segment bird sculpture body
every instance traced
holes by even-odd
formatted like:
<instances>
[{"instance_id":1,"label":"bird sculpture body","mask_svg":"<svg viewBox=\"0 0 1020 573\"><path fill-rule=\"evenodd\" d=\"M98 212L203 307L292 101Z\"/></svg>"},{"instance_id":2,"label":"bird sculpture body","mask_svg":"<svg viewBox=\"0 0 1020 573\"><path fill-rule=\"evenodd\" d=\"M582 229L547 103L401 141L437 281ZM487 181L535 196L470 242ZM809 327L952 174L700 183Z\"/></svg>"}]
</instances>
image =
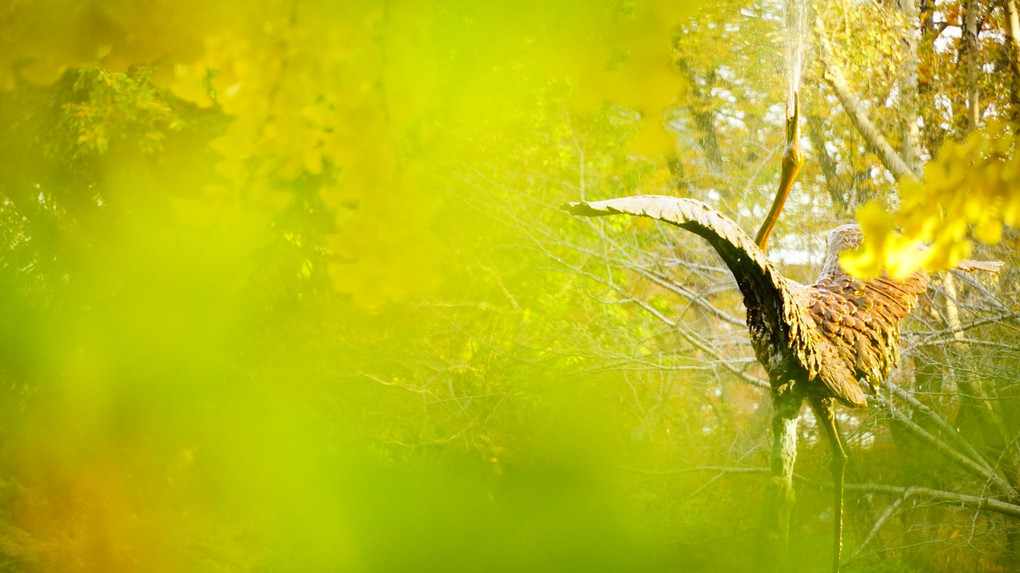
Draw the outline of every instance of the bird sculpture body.
<instances>
[{"instance_id":1,"label":"bird sculpture body","mask_svg":"<svg viewBox=\"0 0 1020 573\"><path fill-rule=\"evenodd\" d=\"M649 217L678 226L705 238L718 253L735 278L746 307L746 320L755 356L768 373L776 406L787 404L786 418L794 418L807 398L832 446L835 499L835 550L834 569L838 570L841 540L843 471L846 459L831 406L833 399L849 407L866 406L866 390L872 393L889 374L899 357L900 322L916 306L918 296L924 292L930 277L921 269L899 281L884 274L864 282L846 273L839 264L839 252L859 246L863 238L858 225L845 225L830 231L823 270L814 284L804 285L783 277L761 248L735 222L700 201L667 196L644 195L603 201L570 203L563 207L574 215L593 216L620 214ZM960 269L996 271L1001 263L968 261L960 265Z\"/></svg>"}]
</instances>

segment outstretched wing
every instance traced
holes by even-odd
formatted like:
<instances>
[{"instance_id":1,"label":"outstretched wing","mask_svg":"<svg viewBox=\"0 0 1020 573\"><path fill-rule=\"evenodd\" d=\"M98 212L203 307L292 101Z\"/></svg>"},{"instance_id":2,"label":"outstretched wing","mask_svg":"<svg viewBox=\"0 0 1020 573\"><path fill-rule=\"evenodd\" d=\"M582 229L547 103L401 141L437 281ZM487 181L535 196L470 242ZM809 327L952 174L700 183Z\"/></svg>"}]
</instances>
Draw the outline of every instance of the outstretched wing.
<instances>
[{"instance_id":1,"label":"outstretched wing","mask_svg":"<svg viewBox=\"0 0 1020 573\"><path fill-rule=\"evenodd\" d=\"M864 380L874 387L882 383L899 360L900 325L903 319L917 304L918 296L924 292L929 279L925 271L918 271L903 280L895 280L883 275L868 281L860 281L840 270L825 274L813 285L806 289L808 313L821 336L814 344L817 353L827 355L821 362L820 378L830 389L850 386L859 387L858 380Z\"/></svg>"},{"instance_id":2,"label":"outstretched wing","mask_svg":"<svg viewBox=\"0 0 1020 573\"><path fill-rule=\"evenodd\" d=\"M690 231L706 239L717 252L734 276L743 295L748 314L748 324L758 358L772 376L783 376L783 369L791 366L774 362L790 355L782 350L792 351L811 379L818 376L823 358L810 344L818 335L804 305L804 287L783 277L764 253L735 222L700 201L668 196L644 195L594 202L569 203L562 208L576 215L591 216L622 214L648 217L666 222ZM854 405L863 405L863 393L855 384L856 394L836 394L842 402Z\"/></svg>"},{"instance_id":3,"label":"outstretched wing","mask_svg":"<svg viewBox=\"0 0 1020 573\"><path fill-rule=\"evenodd\" d=\"M1004 265L1004 261L981 261L968 259L960 262L956 265L956 269L970 272L977 271L996 273L1000 272Z\"/></svg>"},{"instance_id":4,"label":"outstretched wing","mask_svg":"<svg viewBox=\"0 0 1020 573\"><path fill-rule=\"evenodd\" d=\"M823 360L821 376L828 386L844 385L862 379L875 387L884 381L899 359L900 324L908 313L916 307L919 296L925 292L930 277L922 269L901 280L896 280L885 274L867 281L858 280L845 272L838 264L838 253L829 253L826 269L815 284L806 289L808 313L823 336L817 346L820 352L836 353L849 368L844 370L836 361ZM999 272L1003 265L1002 261L984 261L966 260L959 263L956 268L965 271Z\"/></svg>"},{"instance_id":5,"label":"outstretched wing","mask_svg":"<svg viewBox=\"0 0 1020 573\"><path fill-rule=\"evenodd\" d=\"M786 280L777 271L765 254L735 222L699 200L657 195L641 195L600 201L568 203L562 207L573 214L587 217L620 214L647 217L663 221L688 230L706 239L718 253L739 282L744 278L751 284L764 286L761 292L772 291L769 296L776 298L783 296Z\"/></svg>"}]
</instances>

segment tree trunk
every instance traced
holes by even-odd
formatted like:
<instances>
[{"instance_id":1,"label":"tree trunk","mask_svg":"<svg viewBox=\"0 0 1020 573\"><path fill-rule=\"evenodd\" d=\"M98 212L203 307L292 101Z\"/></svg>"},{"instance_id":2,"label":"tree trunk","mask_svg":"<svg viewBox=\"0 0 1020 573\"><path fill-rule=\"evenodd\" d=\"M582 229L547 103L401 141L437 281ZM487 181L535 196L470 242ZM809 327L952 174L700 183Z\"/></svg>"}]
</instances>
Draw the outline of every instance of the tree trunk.
<instances>
[{"instance_id":1,"label":"tree trunk","mask_svg":"<svg viewBox=\"0 0 1020 573\"><path fill-rule=\"evenodd\" d=\"M918 76L918 109L923 120L922 141L932 158L937 154L946 136L938 106L935 87L941 72L936 55L936 43L943 29L935 23L934 17L936 10L934 0L920 0L920 13L918 18L920 25L920 44L918 48L919 63Z\"/></svg>"},{"instance_id":2,"label":"tree trunk","mask_svg":"<svg viewBox=\"0 0 1020 573\"><path fill-rule=\"evenodd\" d=\"M962 49L963 53L962 62L966 87L965 92L967 96L967 119L965 133L977 129L980 116L979 89L978 84L979 71L978 52L979 47L978 40L977 9L976 0L965 0L965 8Z\"/></svg>"},{"instance_id":3,"label":"tree trunk","mask_svg":"<svg viewBox=\"0 0 1020 573\"><path fill-rule=\"evenodd\" d=\"M817 162L825 179L827 192L838 215L843 218L853 217L857 205L856 198L857 190L851 185L844 184L839 175L836 161L826 148L826 142L822 118L817 115L809 115L807 119L807 133L816 157Z\"/></svg>"},{"instance_id":4,"label":"tree trunk","mask_svg":"<svg viewBox=\"0 0 1020 573\"><path fill-rule=\"evenodd\" d=\"M688 82L691 92L690 103L687 108L700 134L699 143L705 153L706 161L706 167L714 176L723 173L721 148L715 124L715 118L712 111L711 90L714 79L714 72L710 72L704 80L700 81L698 77L683 56L676 59L676 66Z\"/></svg>"},{"instance_id":5,"label":"tree trunk","mask_svg":"<svg viewBox=\"0 0 1020 573\"><path fill-rule=\"evenodd\" d=\"M979 437L976 441L980 447L991 447L1002 448L1008 441L1008 436L1000 416L982 382L972 374L974 370L971 361L972 350L965 340L957 301L959 297L954 276L948 271L942 278L943 287L945 291L944 302L944 314L947 326L952 330L955 341L953 348L958 354L959 367L953 368L952 373L958 387L960 407L956 424L962 430L969 429Z\"/></svg>"},{"instance_id":6,"label":"tree trunk","mask_svg":"<svg viewBox=\"0 0 1020 573\"><path fill-rule=\"evenodd\" d=\"M945 293L945 314L947 325L952 329L955 340L954 348L958 353L957 366L952 370L955 376L960 404L956 424L960 434L979 450L988 449L1004 452L998 462L1007 471L1003 472L1011 486L1015 484L1014 469L1018 466L1017 449L1011 446L1012 439L1000 407L1000 402L976 374L974 350L965 342L957 302L959 297L954 276L947 272L943 278ZM1007 541L1002 563L1011 570L1020 569L1020 536L1015 528L1008 528L1006 535ZM1013 495L1007 500L1014 504L1017 500ZM970 117L969 122L975 121L976 117Z\"/></svg>"},{"instance_id":7,"label":"tree trunk","mask_svg":"<svg viewBox=\"0 0 1020 573\"><path fill-rule=\"evenodd\" d=\"M898 79L900 96L902 140L901 156L913 173L921 173L921 160L920 137L918 122L918 71L919 67L918 44L919 28L915 0L898 0L897 7L903 15L906 23L903 35L905 55L903 73Z\"/></svg>"},{"instance_id":8,"label":"tree trunk","mask_svg":"<svg viewBox=\"0 0 1020 573\"><path fill-rule=\"evenodd\" d=\"M773 439L771 458L771 475L765 491L765 499L761 538L761 570L767 572L779 572L786 571L790 520L792 509L795 502L795 494L793 486L793 476L797 450L797 420L803 397L798 393L789 391L781 393L773 391L773 417L772 421Z\"/></svg>"},{"instance_id":9,"label":"tree trunk","mask_svg":"<svg viewBox=\"0 0 1020 573\"><path fill-rule=\"evenodd\" d=\"M884 165L893 175L897 179L908 177L920 178L921 174L912 170L911 166L907 164L888 142L868 116L861 104L859 99L850 89L842 72L831 56L823 55L823 62L824 66L823 79L830 85L853 124L868 145L876 154Z\"/></svg>"},{"instance_id":10,"label":"tree trunk","mask_svg":"<svg viewBox=\"0 0 1020 573\"><path fill-rule=\"evenodd\" d=\"M1020 124L1020 13L1018 13L1019 0L1004 0L1004 4L1006 19L1005 25L1008 66L1011 73L1011 116L1013 122Z\"/></svg>"}]
</instances>

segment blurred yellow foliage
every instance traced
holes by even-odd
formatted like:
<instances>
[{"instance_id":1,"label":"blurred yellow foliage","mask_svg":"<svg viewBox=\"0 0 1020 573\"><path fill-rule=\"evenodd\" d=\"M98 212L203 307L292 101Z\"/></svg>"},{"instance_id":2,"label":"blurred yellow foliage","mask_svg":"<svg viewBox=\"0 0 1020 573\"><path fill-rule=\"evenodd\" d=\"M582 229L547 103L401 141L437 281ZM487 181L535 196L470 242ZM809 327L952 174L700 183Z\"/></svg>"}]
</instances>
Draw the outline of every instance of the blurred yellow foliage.
<instances>
[{"instance_id":1,"label":"blurred yellow foliage","mask_svg":"<svg viewBox=\"0 0 1020 573\"><path fill-rule=\"evenodd\" d=\"M36 129L21 147L22 131L0 124L8 149L30 148L3 188L4 240L25 257L1 271L0 306L0 372L5 420L0 437L0 509L9 511L0 529L2 557L43 570L491 570L524 559L521 569L649 569L655 552L608 482L620 472L606 467L619 453L602 438L615 406L579 403L575 391L564 392L538 421L526 416L553 384L552 353L571 353L564 326L513 297L549 297L565 309L570 289L527 268L527 250L508 240L500 259L478 262L477 247L509 208L476 209L486 196L470 196L472 168L531 166L545 185L575 167L585 128L592 132L591 170L612 175L628 144L649 156L674 148L661 113L681 89L670 64L671 32L693 3L640 0L369 2L242 0L18 0L0 4L0 91L19 107L5 115ZM665 174L632 170L615 185L668 185ZM550 350L525 348L515 335L553 340ZM505 471L521 483L490 489L488 479ZM418 302L445 282L445 300ZM527 188L528 201L561 200ZM464 334L454 319L468 322L483 335ZM507 282L490 269L507 263ZM628 312L613 307L614 320L625 321ZM511 301L497 310L486 298Z\"/></svg>"},{"instance_id":2,"label":"blurred yellow foliage","mask_svg":"<svg viewBox=\"0 0 1020 573\"><path fill-rule=\"evenodd\" d=\"M876 276L884 267L892 276L902 278L919 268L935 271L951 268L971 255L973 239L989 245L1000 241L1003 225L1015 227L1020 221L1020 154L1016 153L1016 126L992 120L983 129L972 132L962 142L946 141L935 160L925 165L923 182L912 178L904 178L899 183L901 203L895 212L887 212L875 199L858 208L857 217L864 231L866 241L858 251L844 254L840 259L849 272L862 276Z\"/></svg>"}]
</instances>

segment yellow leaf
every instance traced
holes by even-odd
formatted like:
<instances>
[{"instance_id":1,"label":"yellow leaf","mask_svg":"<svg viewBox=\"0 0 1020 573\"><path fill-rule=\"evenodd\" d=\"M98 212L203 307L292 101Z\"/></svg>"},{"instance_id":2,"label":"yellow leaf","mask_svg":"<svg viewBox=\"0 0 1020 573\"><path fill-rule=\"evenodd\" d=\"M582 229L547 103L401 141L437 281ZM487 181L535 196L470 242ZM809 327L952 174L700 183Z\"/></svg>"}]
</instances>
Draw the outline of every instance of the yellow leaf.
<instances>
[{"instance_id":1,"label":"yellow leaf","mask_svg":"<svg viewBox=\"0 0 1020 573\"><path fill-rule=\"evenodd\" d=\"M845 251L841 253L839 257L842 268L855 277L862 279L866 279L873 278L879 275L882 269L881 263L872 250L863 247L853 251Z\"/></svg>"},{"instance_id":2,"label":"yellow leaf","mask_svg":"<svg viewBox=\"0 0 1020 573\"><path fill-rule=\"evenodd\" d=\"M986 244L994 244L998 243L1002 235L1002 225L998 219L990 216L986 216L974 227L973 234L976 239Z\"/></svg>"},{"instance_id":3,"label":"yellow leaf","mask_svg":"<svg viewBox=\"0 0 1020 573\"><path fill-rule=\"evenodd\" d=\"M886 269L890 276L896 279L901 280L906 278L915 271L923 266L926 258L920 241L900 239L889 245L886 255Z\"/></svg>"},{"instance_id":4,"label":"yellow leaf","mask_svg":"<svg viewBox=\"0 0 1020 573\"><path fill-rule=\"evenodd\" d=\"M857 210L856 217L861 226L865 237L865 241L874 244L878 244L884 242L892 229L893 223L891 215L875 200L869 200Z\"/></svg>"}]
</instances>

